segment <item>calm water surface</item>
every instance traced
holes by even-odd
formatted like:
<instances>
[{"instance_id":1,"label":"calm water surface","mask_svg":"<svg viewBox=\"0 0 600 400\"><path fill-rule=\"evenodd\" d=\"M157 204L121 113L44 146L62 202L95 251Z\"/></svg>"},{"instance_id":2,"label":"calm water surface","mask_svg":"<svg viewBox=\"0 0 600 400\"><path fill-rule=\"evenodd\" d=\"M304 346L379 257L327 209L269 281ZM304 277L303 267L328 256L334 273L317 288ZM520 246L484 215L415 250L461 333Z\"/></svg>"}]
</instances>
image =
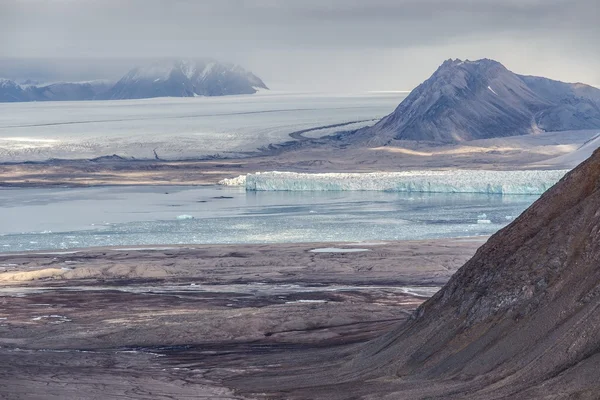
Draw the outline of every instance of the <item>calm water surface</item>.
<instances>
[{"instance_id":1,"label":"calm water surface","mask_svg":"<svg viewBox=\"0 0 600 400\"><path fill-rule=\"evenodd\" d=\"M30 250L48 250L119 245L249 243L400 240L489 235L506 225L536 200L537 196L510 196L475 194L419 194L371 192L248 192L240 188L163 186L159 187L118 187L27 189L0 189L0 253Z\"/></svg>"}]
</instances>

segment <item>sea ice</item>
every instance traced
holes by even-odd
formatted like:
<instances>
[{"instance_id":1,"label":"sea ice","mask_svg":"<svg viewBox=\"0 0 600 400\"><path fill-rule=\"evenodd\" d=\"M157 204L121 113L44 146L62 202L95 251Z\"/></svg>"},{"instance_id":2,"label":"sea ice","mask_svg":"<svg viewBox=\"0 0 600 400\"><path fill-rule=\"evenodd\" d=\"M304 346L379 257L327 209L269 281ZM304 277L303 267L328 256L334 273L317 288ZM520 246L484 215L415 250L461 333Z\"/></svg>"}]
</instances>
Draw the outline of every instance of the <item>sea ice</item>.
<instances>
[{"instance_id":1,"label":"sea ice","mask_svg":"<svg viewBox=\"0 0 600 400\"><path fill-rule=\"evenodd\" d=\"M414 171L392 172L356 173L327 173L265 172L259 172L220 181L220 185L233 186L244 186L249 191L377 191L400 192L447 193L517 194L522 195L541 195L566 174L569 170L496 171L474 170L455 170L451 171Z\"/></svg>"}]
</instances>

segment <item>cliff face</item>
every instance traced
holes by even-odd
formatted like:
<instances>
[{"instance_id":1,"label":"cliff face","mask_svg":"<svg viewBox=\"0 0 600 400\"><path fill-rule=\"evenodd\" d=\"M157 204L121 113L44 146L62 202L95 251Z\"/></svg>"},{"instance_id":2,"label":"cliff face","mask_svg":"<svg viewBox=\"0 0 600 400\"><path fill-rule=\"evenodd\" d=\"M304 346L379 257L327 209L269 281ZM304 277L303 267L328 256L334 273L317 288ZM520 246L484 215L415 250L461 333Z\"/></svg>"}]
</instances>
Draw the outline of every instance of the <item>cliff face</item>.
<instances>
[{"instance_id":1,"label":"cliff face","mask_svg":"<svg viewBox=\"0 0 600 400\"><path fill-rule=\"evenodd\" d=\"M381 338L366 345L354 359L347 380L366 379L385 376L432 381L460 380L473 386L472 398L499 398L516 395L527 398L550 394L559 387L562 394L600 394L600 240L600 151L596 151L592 157L570 173L511 224L493 236L453 277L443 289L419 308L410 322Z\"/></svg>"},{"instance_id":2,"label":"cliff face","mask_svg":"<svg viewBox=\"0 0 600 400\"><path fill-rule=\"evenodd\" d=\"M565 83L537 77L520 76L510 71L496 61L485 59L476 61L446 60L429 79L415 89L397 108L393 113L384 118L376 125L363 131L362 135L379 138L380 143L392 140L410 140L444 142L458 142L478 139L528 134L544 131L557 131L600 128L600 90L587 85Z\"/></svg>"}]
</instances>

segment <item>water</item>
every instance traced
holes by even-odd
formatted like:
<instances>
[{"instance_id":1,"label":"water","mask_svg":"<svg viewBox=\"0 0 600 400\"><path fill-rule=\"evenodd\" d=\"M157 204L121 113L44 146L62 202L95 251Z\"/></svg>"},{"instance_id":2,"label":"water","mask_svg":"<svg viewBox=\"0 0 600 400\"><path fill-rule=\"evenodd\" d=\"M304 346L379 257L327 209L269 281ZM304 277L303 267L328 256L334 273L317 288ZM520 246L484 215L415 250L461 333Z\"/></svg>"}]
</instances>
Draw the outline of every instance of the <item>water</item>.
<instances>
[{"instance_id":1,"label":"water","mask_svg":"<svg viewBox=\"0 0 600 400\"><path fill-rule=\"evenodd\" d=\"M75 189L57 188L47 189L0 189L0 253L30 250L52 250L99 246L126 246L184 244L250 243L404 240L484 235L492 234L515 218L538 197L474 194L419 194L371 192L247 192L239 188L215 187L170 187L102 187ZM177 218L185 214L194 218Z\"/></svg>"}]
</instances>

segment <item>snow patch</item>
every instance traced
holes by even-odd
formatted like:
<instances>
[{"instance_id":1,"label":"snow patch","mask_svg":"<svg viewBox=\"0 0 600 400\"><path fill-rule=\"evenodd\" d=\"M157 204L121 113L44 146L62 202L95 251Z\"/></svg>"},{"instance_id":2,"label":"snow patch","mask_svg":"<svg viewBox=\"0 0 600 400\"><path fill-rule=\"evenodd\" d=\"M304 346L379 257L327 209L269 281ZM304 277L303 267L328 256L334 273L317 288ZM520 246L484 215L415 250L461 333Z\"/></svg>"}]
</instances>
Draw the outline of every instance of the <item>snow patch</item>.
<instances>
[{"instance_id":1,"label":"snow patch","mask_svg":"<svg viewBox=\"0 0 600 400\"><path fill-rule=\"evenodd\" d=\"M175 250L180 248L178 247L131 247L127 248L117 248L109 249L112 251L158 251Z\"/></svg>"},{"instance_id":2,"label":"snow patch","mask_svg":"<svg viewBox=\"0 0 600 400\"><path fill-rule=\"evenodd\" d=\"M349 253L362 252L366 252L371 251L370 249L356 248L349 249L341 248L317 248L319 249L314 249L310 250L310 252L315 253Z\"/></svg>"},{"instance_id":3,"label":"snow patch","mask_svg":"<svg viewBox=\"0 0 600 400\"><path fill-rule=\"evenodd\" d=\"M307 303L327 303L327 300L319 300L303 299L299 299L301 300L290 301L286 301L285 304L290 304Z\"/></svg>"},{"instance_id":4,"label":"snow patch","mask_svg":"<svg viewBox=\"0 0 600 400\"><path fill-rule=\"evenodd\" d=\"M44 316L40 316L32 318L32 321L34 321L49 320L51 324L58 324L73 321L65 316L57 315L42 315Z\"/></svg>"},{"instance_id":5,"label":"snow patch","mask_svg":"<svg viewBox=\"0 0 600 400\"><path fill-rule=\"evenodd\" d=\"M201 73L201 77L204 78L211 73L212 69L214 68L215 64L214 62L211 62L207 64L206 65Z\"/></svg>"}]
</instances>

